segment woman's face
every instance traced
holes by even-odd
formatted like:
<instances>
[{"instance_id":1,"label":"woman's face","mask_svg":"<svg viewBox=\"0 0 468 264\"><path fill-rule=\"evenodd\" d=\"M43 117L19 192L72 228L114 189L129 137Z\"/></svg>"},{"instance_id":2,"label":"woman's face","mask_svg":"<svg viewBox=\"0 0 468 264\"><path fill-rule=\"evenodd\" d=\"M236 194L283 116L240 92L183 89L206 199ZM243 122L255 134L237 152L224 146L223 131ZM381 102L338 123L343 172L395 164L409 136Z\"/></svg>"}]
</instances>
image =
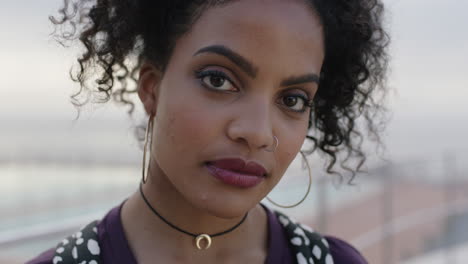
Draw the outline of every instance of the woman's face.
<instances>
[{"instance_id":1,"label":"woman's face","mask_svg":"<svg viewBox=\"0 0 468 264\"><path fill-rule=\"evenodd\" d=\"M324 57L324 42L321 24L315 12L302 1L272 1L251 0L238 1L222 6L207 9L195 23L190 31L178 40L163 76L154 88L157 98L153 105L149 99L144 106L155 113L152 150L153 162L151 166L162 174L180 195L193 206L219 216L232 217L241 215L253 207L267 195L279 181L303 144L307 132L310 110L306 105L314 96L318 88L318 79ZM255 162L266 168L267 174L256 186L246 187L234 186L214 177L208 168L206 163L225 158L238 158L248 162ZM274 135L280 143L274 152L268 152L275 144Z\"/></svg>"}]
</instances>

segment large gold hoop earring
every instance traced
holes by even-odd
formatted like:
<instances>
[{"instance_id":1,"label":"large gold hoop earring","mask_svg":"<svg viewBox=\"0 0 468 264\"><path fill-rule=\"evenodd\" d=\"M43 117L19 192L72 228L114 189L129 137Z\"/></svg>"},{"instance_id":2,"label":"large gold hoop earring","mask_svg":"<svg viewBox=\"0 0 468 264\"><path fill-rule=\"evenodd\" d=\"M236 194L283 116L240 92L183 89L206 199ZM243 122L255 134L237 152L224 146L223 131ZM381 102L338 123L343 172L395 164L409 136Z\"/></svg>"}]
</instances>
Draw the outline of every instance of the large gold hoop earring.
<instances>
[{"instance_id":1,"label":"large gold hoop earring","mask_svg":"<svg viewBox=\"0 0 468 264\"><path fill-rule=\"evenodd\" d=\"M310 192L312 181L312 176L310 166L306 158L305 154L301 151L300 152L302 157L307 167L308 171L309 178L309 182L305 196L298 202L294 204L290 205L282 205L275 202L268 197L266 197L269 202L278 207L285 208L292 208L297 206L303 202L307 197Z\"/></svg>"},{"instance_id":2,"label":"large gold hoop earring","mask_svg":"<svg viewBox=\"0 0 468 264\"><path fill-rule=\"evenodd\" d=\"M151 144L152 146L152 139L153 123L154 115L151 115L148 121L148 124L146 128L145 139L143 153L142 175L142 184L146 183L149 166L149 163L147 169L147 152L148 142L150 146ZM149 159L150 161L151 159L151 150L150 148ZM148 138L152 137L151 138L151 139Z\"/></svg>"}]
</instances>

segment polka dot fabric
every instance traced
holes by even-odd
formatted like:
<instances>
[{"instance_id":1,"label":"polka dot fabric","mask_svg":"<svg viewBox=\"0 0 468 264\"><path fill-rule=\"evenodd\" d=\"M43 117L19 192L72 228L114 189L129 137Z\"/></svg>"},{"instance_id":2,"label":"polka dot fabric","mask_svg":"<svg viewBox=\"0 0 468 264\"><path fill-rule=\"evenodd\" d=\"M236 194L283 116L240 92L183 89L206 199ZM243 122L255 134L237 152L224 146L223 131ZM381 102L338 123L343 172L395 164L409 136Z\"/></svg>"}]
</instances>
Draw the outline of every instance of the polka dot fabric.
<instances>
[{"instance_id":1,"label":"polka dot fabric","mask_svg":"<svg viewBox=\"0 0 468 264\"><path fill-rule=\"evenodd\" d=\"M301 264L334 264L333 260L330 254L329 246L325 238L307 226L298 223L293 219L279 212L275 211L274 212L285 231L289 241L290 247L296 259L296 263ZM65 239L57 245L53 260L53 264L100 264L100 249L98 241L97 228L97 220L82 228L80 231Z\"/></svg>"},{"instance_id":2,"label":"polka dot fabric","mask_svg":"<svg viewBox=\"0 0 468 264\"><path fill-rule=\"evenodd\" d=\"M287 234L291 248L295 255L298 264L332 264L334 263L330 252L328 242L319 234L306 225L299 224L293 219L275 210L275 213Z\"/></svg>"},{"instance_id":3,"label":"polka dot fabric","mask_svg":"<svg viewBox=\"0 0 468 264\"><path fill-rule=\"evenodd\" d=\"M56 250L52 262L54 264L96 264L100 263L100 248L97 239L97 220L84 227L79 231L63 240L56 246Z\"/></svg>"}]
</instances>

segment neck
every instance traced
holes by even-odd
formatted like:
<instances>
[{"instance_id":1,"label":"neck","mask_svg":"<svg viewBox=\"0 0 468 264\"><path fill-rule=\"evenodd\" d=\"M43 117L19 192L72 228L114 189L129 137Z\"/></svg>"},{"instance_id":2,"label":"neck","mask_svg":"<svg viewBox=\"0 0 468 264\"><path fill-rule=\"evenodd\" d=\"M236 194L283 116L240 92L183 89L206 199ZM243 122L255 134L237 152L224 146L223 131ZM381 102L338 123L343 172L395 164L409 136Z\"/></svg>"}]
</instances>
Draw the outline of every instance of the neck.
<instances>
[{"instance_id":1,"label":"neck","mask_svg":"<svg viewBox=\"0 0 468 264\"><path fill-rule=\"evenodd\" d=\"M259 204L250 210L245 221L231 232L212 238L212 246L206 250L200 250L195 247L194 238L171 227L151 211L146 204L138 191L129 198L122 208L122 222L131 248L138 261L152 254L157 255L161 260L161 254L169 256L185 257L193 262L193 258L208 258L221 255L226 256L237 254L248 249L260 250L266 254L267 244L267 221L265 212ZM202 208L197 208L192 205L181 195L174 188L164 177L148 177L148 181L143 186L143 191L149 203L166 220L179 228L194 234L214 234L228 230L240 222L247 212L232 217L218 216Z\"/></svg>"},{"instance_id":2,"label":"neck","mask_svg":"<svg viewBox=\"0 0 468 264\"><path fill-rule=\"evenodd\" d=\"M163 217L151 204L148 200L143 191L143 181L140 185L139 190L141 197L150 210L161 220L169 226L174 229L180 232L193 237L195 238L202 237L206 237L210 240L209 244L211 244L211 238L212 238L226 234L233 231L234 230L242 224L245 220L248 214L247 212L242 219L242 220L232 227L226 230L219 232L210 234L204 233L205 234L200 233L196 234L180 228Z\"/></svg>"}]
</instances>

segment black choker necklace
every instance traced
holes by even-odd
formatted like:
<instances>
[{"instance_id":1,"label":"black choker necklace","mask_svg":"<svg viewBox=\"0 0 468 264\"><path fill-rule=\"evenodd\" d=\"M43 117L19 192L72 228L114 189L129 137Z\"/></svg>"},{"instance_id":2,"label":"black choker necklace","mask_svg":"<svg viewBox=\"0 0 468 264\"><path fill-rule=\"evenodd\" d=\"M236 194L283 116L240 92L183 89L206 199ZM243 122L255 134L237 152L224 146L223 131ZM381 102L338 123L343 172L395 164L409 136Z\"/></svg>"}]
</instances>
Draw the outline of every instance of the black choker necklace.
<instances>
[{"instance_id":1,"label":"black choker necklace","mask_svg":"<svg viewBox=\"0 0 468 264\"><path fill-rule=\"evenodd\" d=\"M208 249L211 245L211 239L212 237L221 236L221 235L226 234L232 231L242 224L246 218L248 214L249 213L246 213L242 220L237 224L229 229L222 232L216 233L211 235L205 234L194 234L179 228L168 221L159 214L151 205L145 196L142 187L143 183L140 183L140 193L143 199L147 205L155 215L156 215L164 222L171 227L181 232L191 236L195 238L195 242L196 246L199 250L206 249ZM204 247L201 246L201 242L202 240L206 240L206 246Z\"/></svg>"}]
</instances>

